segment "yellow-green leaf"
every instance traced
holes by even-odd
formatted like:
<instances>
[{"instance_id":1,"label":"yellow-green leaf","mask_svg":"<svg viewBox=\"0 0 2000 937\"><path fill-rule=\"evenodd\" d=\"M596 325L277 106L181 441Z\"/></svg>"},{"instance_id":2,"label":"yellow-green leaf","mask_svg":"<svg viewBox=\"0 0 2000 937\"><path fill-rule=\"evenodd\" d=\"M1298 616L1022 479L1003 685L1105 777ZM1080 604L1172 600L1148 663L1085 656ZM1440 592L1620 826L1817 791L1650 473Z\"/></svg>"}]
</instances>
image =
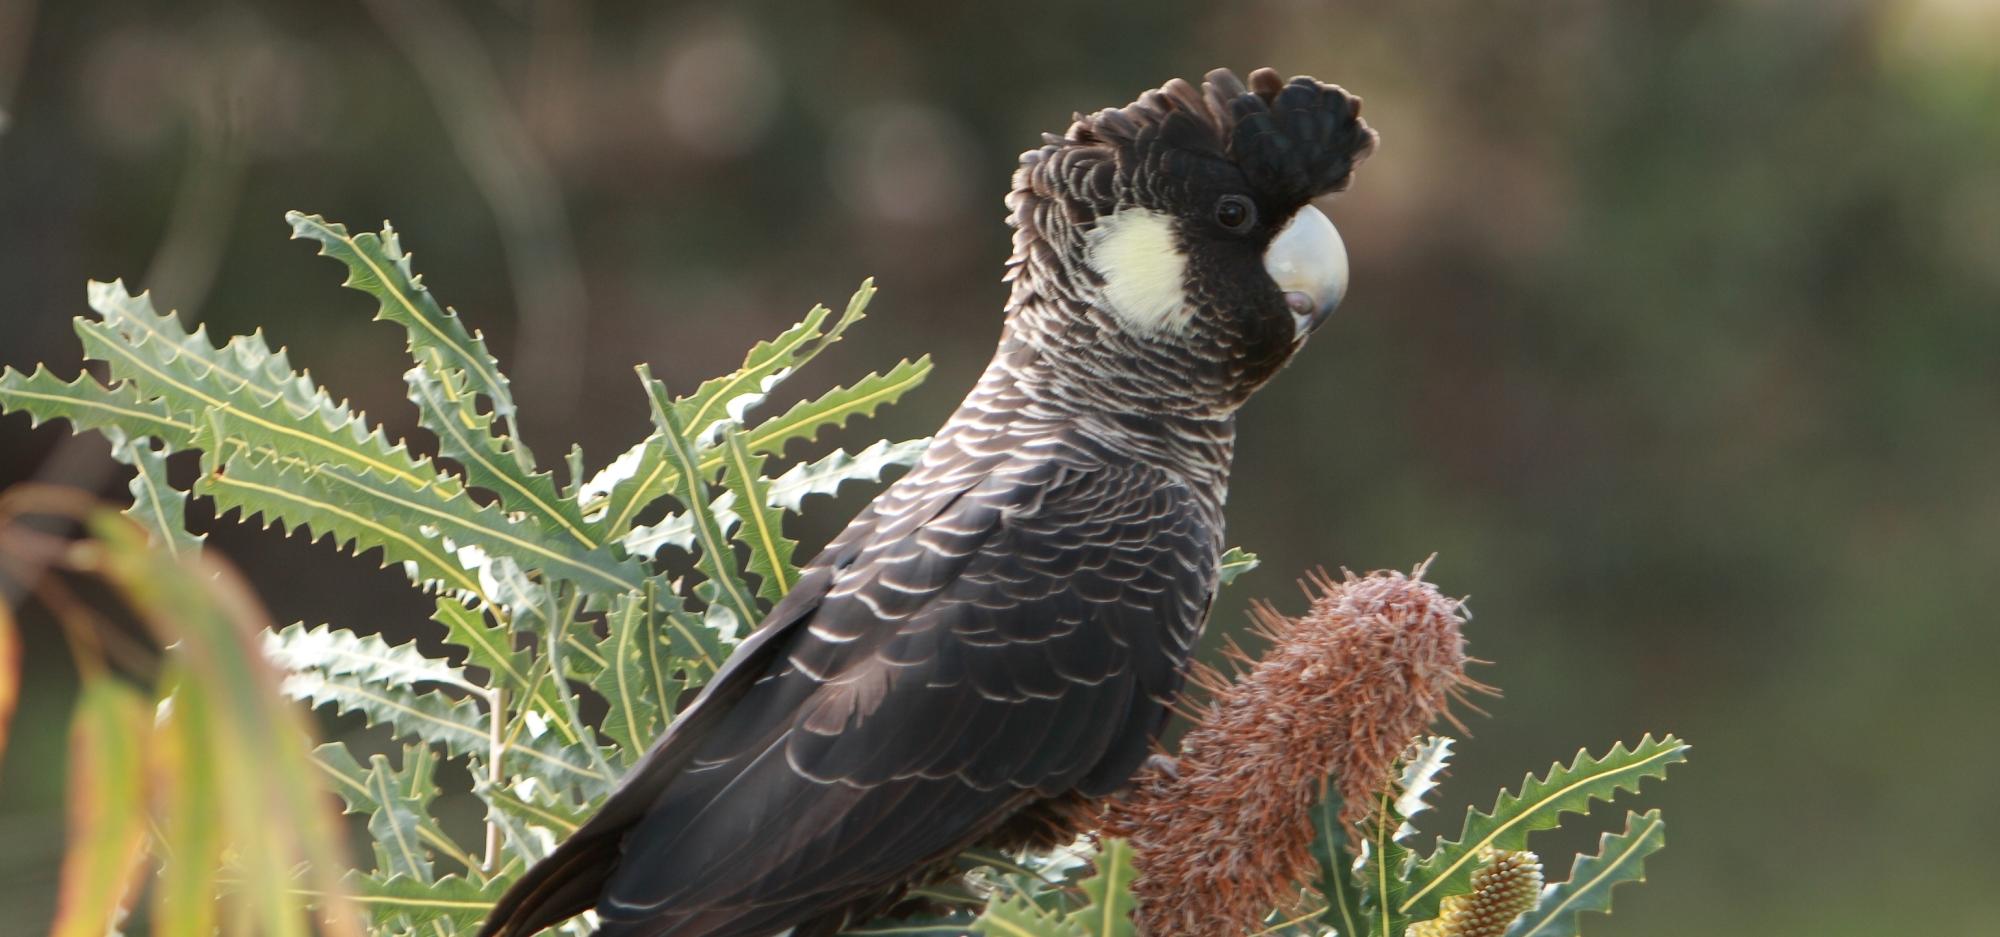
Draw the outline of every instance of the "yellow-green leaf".
<instances>
[{"instance_id":1,"label":"yellow-green leaf","mask_svg":"<svg viewBox=\"0 0 2000 937\"><path fill-rule=\"evenodd\" d=\"M80 690L69 738L70 766L67 782L68 846L63 859L56 918L50 937L104 937L136 891L146 833L146 747L151 732L152 708L138 691L100 672L87 677Z\"/></svg>"}]
</instances>

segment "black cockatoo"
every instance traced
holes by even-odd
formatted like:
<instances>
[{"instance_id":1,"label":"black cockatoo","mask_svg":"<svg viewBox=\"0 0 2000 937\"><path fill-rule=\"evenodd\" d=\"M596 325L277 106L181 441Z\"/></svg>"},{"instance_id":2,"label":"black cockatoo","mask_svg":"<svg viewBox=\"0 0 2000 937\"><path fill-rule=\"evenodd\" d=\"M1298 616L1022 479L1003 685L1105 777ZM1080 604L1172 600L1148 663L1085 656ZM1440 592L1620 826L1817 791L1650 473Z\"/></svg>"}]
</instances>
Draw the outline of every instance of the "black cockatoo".
<instances>
[{"instance_id":1,"label":"black cockatoo","mask_svg":"<svg viewBox=\"0 0 2000 937\"><path fill-rule=\"evenodd\" d=\"M1291 359L1344 294L1348 264L1338 233L1308 200L1343 188L1376 142L1353 95L1305 76L1285 81L1266 68L1244 83L1228 70L1211 71L1201 89L1177 79L1125 106L1078 117L1066 133L1023 155L1007 202L1014 231L1005 324L995 358L920 460L832 540L594 817L505 893L481 937L521 937L594 908L604 937L822 937L882 911L968 846L1048 842L1070 834L1093 800L1118 792L1149 754L1215 596L1236 409Z\"/></svg>"}]
</instances>

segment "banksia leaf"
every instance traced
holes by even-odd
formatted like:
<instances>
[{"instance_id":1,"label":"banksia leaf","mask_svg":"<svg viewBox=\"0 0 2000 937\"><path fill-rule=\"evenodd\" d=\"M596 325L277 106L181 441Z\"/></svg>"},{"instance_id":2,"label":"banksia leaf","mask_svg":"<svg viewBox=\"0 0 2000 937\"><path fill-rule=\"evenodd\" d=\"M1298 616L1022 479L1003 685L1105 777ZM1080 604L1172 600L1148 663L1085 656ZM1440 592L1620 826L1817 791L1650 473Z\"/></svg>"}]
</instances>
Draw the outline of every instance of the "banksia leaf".
<instances>
[{"instance_id":1,"label":"banksia leaf","mask_svg":"<svg viewBox=\"0 0 2000 937\"><path fill-rule=\"evenodd\" d=\"M364 909L376 933L448 935L474 931L500 897L505 885L497 879L483 884L457 875L445 876L433 882L422 882L406 876L360 875L349 875L347 882L355 903Z\"/></svg>"},{"instance_id":2,"label":"banksia leaf","mask_svg":"<svg viewBox=\"0 0 2000 937\"><path fill-rule=\"evenodd\" d=\"M865 280L851 297L842 315L829 327L825 326L831 310L821 304L811 308L803 320L772 340L756 343L747 354L740 368L728 375L703 382L693 393L674 402L677 418L700 438L709 438L713 424L723 419L740 426L748 408L766 397L776 385L827 347L841 340L847 329L867 316L865 310L877 291L871 279Z\"/></svg>"},{"instance_id":3,"label":"banksia leaf","mask_svg":"<svg viewBox=\"0 0 2000 937\"><path fill-rule=\"evenodd\" d=\"M742 511L738 539L748 550L747 566L750 572L760 578L759 595L773 605L790 590L798 576L792 557L797 543L784 537L782 528L784 512L769 505L769 483L762 475L766 458L750 452L740 432L724 432L722 447L725 462L724 481Z\"/></svg>"},{"instance_id":4,"label":"banksia leaf","mask_svg":"<svg viewBox=\"0 0 2000 937\"><path fill-rule=\"evenodd\" d=\"M360 414L335 401L308 376L294 371L284 350L272 350L261 334L237 336L219 348L211 344L204 328L188 332L174 315L156 313L147 294L129 295L117 281L91 284L88 299L103 321L78 318L74 325L89 358L107 362L115 379L134 385L140 393L162 401L179 419L191 414L198 436L215 417L225 417L233 433L207 442L211 459L219 460L245 448L314 465L332 465L414 487L436 479L436 468L411 456L400 443L392 444Z\"/></svg>"},{"instance_id":5,"label":"banksia leaf","mask_svg":"<svg viewBox=\"0 0 2000 937\"><path fill-rule=\"evenodd\" d=\"M1255 569L1261 562L1256 554L1247 552L1237 547L1233 547L1225 552L1219 563L1218 570L1218 581L1220 585L1228 585L1241 575Z\"/></svg>"},{"instance_id":6,"label":"banksia leaf","mask_svg":"<svg viewBox=\"0 0 2000 937\"><path fill-rule=\"evenodd\" d=\"M701 383L695 392L672 402L673 413L702 453L701 463L705 471L721 466L718 452L711 447L717 430L741 425L751 407L765 399L775 386L826 347L839 340L847 328L865 317L865 307L876 291L870 279L852 296L844 314L828 328L829 309L816 305L802 321L774 339L754 345L737 372ZM678 489L675 470L669 462L662 433L657 432L592 478L578 496L614 535L625 530L644 507ZM767 433L747 440L754 453L779 454L788 436ZM834 414L838 421L844 421L849 412ZM870 403L867 412L880 404Z\"/></svg>"},{"instance_id":7,"label":"banksia leaf","mask_svg":"<svg viewBox=\"0 0 2000 937\"><path fill-rule=\"evenodd\" d=\"M971 926L971 933L992 937L1091 937L1081 924L1057 911L1045 909L1026 897L1019 895L995 895Z\"/></svg>"},{"instance_id":8,"label":"banksia leaf","mask_svg":"<svg viewBox=\"0 0 2000 937\"><path fill-rule=\"evenodd\" d=\"M580 827L590 814L586 807L556 792L535 777L517 777L499 784L475 781L475 792L487 806L487 820L501 830L507 846L525 864L543 859L557 842ZM479 777L484 764L477 758L469 760L475 777Z\"/></svg>"},{"instance_id":9,"label":"banksia leaf","mask_svg":"<svg viewBox=\"0 0 2000 937\"><path fill-rule=\"evenodd\" d=\"M413 489L332 466L309 471L275 459L236 458L196 482L196 493L214 498L221 510L240 509L247 518L261 513L267 521L307 530L314 536L332 535L342 548L353 544L355 553L381 546L385 561L409 562L412 580L424 585L439 585L490 600L494 598L467 565L491 556L510 557L526 569L572 582L592 593L613 594L637 589L644 576L635 561L615 559L606 548L592 550L473 501L462 487L447 480Z\"/></svg>"},{"instance_id":10,"label":"banksia leaf","mask_svg":"<svg viewBox=\"0 0 2000 937\"><path fill-rule=\"evenodd\" d=\"M1132 847L1126 840L1107 837L1102 843L1096 859L1094 873L1077 883L1088 899L1086 905L1070 913L1067 920L1078 925L1091 937L1132 937L1135 927L1133 916L1136 904L1130 888L1135 877Z\"/></svg>"},{"instance_id":11,"label":"banksia leaf","mask_svg":"<svg viewBox=\"0 0 2000 937\"><path fill-rule=\"evenodd\" d=\"M74 432L118 430L127 438L151 437L162 441L174 450L190 447L197 426L186 414L177 413L161 400L143 395L129 382L105 386L87 372L66 383L44 367L27 374L11 369L0 371L0 410L28 413L35 425L54 419L68 419Z\"/></svg>"},{"instance_id":12,"label":"banksia leaf","mask_svg":"<svg viewBox=\"0 0 2000 937\"><path fill-rule=\"evenodd\" d=\"M604 537L597 525L585 520L576 503L560 494L550 474L534 470L514 439L493 428L494 416L478 411L475 397L466 386L463 373L435 366L414 368L404 375L410 398L417 406L421 424L439 437L440 454L462 467L468 485L493 492L507 508L532 518L536 525L569 537L587 550L602 546Z\"/></svg>"},{"instance_id":13,"label":"banksia leaf","mask_svg":"<svg viewBox=\"0 0 2000 937\"><path fill-rule=\"evenodd\" d=\"M436 743L452 756L489 754L492 746L490 717L473 698L457 698L417 688L424 683L477 691L455 667L422 656L412 645L392 646L378 639L330 629L311 631L298 624L266 636L266 651L273 661L290 671L280 686L284 694L317 707L332 706L339 712L360 712L373 724L388 725L402 737ZM580 744L567 744L552 730L536 737L519 732L501 742L507 769L592 793L607 790L613 779L600 770Z\"/></svg>"},{"instance_id":14,"label":"banksia leaf","mask_svg":"<svg viewBox=\"0 0 2000 937\"><path fill-rule=\"evenodd\" d=\"M894 443L882 439L851 455L840 448L814 461L798 463L767 483L766 505L783 511L797 513L808 495L835 495L843 484L853 481L877 481L887 469L915 465L931 441L927 438ZM630 553L640 556L653 556L665 545L691 550L695 541L694 520L685 511L667 516L657 524L636 527L620 541ZM710 511L725 531L733 530L741 521L734 492L725 492L711 502Z\"/></svg>"},{"instance_id":15,"label":"banksia leaf","mask_svg":"<svg viewBox=\"0 0 2000 937\"><path fill-rule=\"evenodd\" d=\"M641 365L639 371L652 403L653 417L664 444L667 461L674 471L678 487L673 493L693 522L696 535L697 565L705 577L709 601L731 612L738 620L737 634L744 633L762 618L750 592L737 573L735 556L726 532L710 510L709 476L713 473L699 466L684 427L674 413L663 386L651 377L649 369Z\"/></svg>"},{"instance_id":16,"label":"banksia leaf","mask_svg":"<svg viewBox=\"0 0 2000 937\"><path fill-rule=\"evenodd\" d=\"M1409 745L1470 682L1465 678L1461 605L1418 576L1382 572L1338 581L1322 575L1310 579L1311 606L1303 616L1287 618L1259 605L1254 622L1272 648L1233 684L1210 671L1198 677L1215 697L1184 739L1176 770L1143 770L1129 799L1113 803L1105 816L1105 833L1130 838L1137 850L1140 931L1153 935L1239 933L1256 930L1269 910L1294 898L1294 883L1315 879L1313 804L1330 775L1340 793L1341 823L1356 842L1372 831L1397 764ZM1383 818L1392 832L1401 820Z\"/></svg>"},{"instance_id":17,"label":"banksia leaf","mask_svg":"<svg viewBox=\"0 0 2000 937\"><path fill-rule=\"evenodd\" d=\"M344 285L375 297L379 304L377 319L394 322L407 330L410 350L421 366L434 362L467 375L470 393L488 398L497 416L509 422L510 435L517 412L508 381L477 331L468 331L454 311L439 306L412 268L409 256L402 251L396 232L386 222L381 233L349 234L346 227L317 216L294 211L286 213L295 237L320 243L320 255L335 258L348 267L350 276Z\"/></svg>"},{"instance_id":18,"label":"banksia leaf","mask_svg":"<svg viewBox=\"0 0 2000 937\"><path fill-rule=\"evenodd\" d=\"M1517 918L1534 907L1541 890L1543 877L1541 863L1534 853L1526 851L1495 853L1489 851L1483 864L1471 876L1471 892L1443 899L1440 917L1415 925L1409 937L1502 937Z\"/></svg>"},{"instance_id":19,"label":"banksia leaf","mask_svg":"<svg viewBox=\"0 0 2000 937\"><path fill-rule=\"evenodd\" d=\"M1580 913L1590 910L1610 914L1613 887L1624 882L1644 882L1644 859L1664 847L1664 822L1658 809L1641 814L1629 811L1624 833L1602 835L1598 854L1577 858L1568 881L1544 889L1536 906L1506 932L1507 937L1577 937Z\"/></svg>"},{"instance_id":20,"label":"banksia leaf","mask_svg":"<svg viewBox=\"0 0 2000 937\"><path fill-rule=\"evenodd\" d=\"M438 600L432 620L446 627L445 643L466 649L465 666L484 669L488 674L481 686L503 691L508 705L518 711L515 718L519 719L529 712L536 714L551 730L560 734L564 742L574 744L584 740L582 733L570 724L555 683L539 672L529 654L515 648L513 635L507 628L490 624L487 616L454 598L445 597Z\"/></svg>"},{"instance_id":21,"label":"banksia leaf","mask_svg":"<svg viewBox=\"0 0 2000 937\"><path fill-rule=\"evenodd\" d=\"M375 834L377 813L394 809L394 801L383 801L381 790L370 781L370 769L362 767L343 742L321 744L311 752L311 758L328 780L328 787L341 798L347 813L368 816L371 833L377 835L377 849L382 846L379 834ZM450 859L472 875L480 875L479 860L468 853L445 833L425 808L414 812L414 825L410 831L423 848ZM427 804L437 789L429 780L435 757L426 746L405 746L405 768L401 773L410 778L410 783L395 788Z\"/></svg>"},{"instance_id":22,"label":"banksia leaf","mask_svg":"<svg viewBox=\"0 0 2000 937\"><path fill-rule=\"evenodd\" d=\"M1318 868L1318 876L1313 883L1327 905L1319 920L1343 935L1363 934L1362 889L1355 877L1353 856L1348 846L1350 829L1340 819L1342 808L1338 787L1330 783L1323 784L1323 792L1312 810L1314 833L1311 856Z\"/></svg>"},{"instance_id":23,"label":"banksia leaf","mask_svg":"<svg viewBox=\"0 0 2000 937\"><path fill-rule=\"evenodd\" d=\"M1656 740L1649 734L1630 750L1621 742L1601 758L1580 750L1570 766L1554 765L1543 778L1527 777L1518 792L1503 792L1491 813L1470 809L1459 839L1439 842L1438 848L1419 862L1411 878L1411 890L1398 909L1419 920L1437 916L1442 897L1469 891L1471 874L1478 866L1481 850L1513 851L1526 848L1528 833L1556 827L1564 813L1588 813L1592 801L1613 799L1620 791L1636 792L1644 778L1664 778L1668 766L1685 761L1688 745L1670 734Z\"/></svg>"},{"instance_id":24,"label":"banksia leaf","mask_svg":"<svg viewBox=\"0 0 2000 937\"><path fill-rule=\"evenodd\" d=\"M429 820L429 804L438 789L432 774L435 763L431 748L424 744L405 745L402 770L393 769L385 755L375 754L365 775L365 785L377 808L370 814L368 829L374 841L378 869L393 874L403 874L427 882L433 880L432 855L422 833Z\"/></svg>"},{"instance_id":25,"label":"banksia leaf","mask_svg":"<svg viewBox=\"0 0 2000 937\"><path fill-rule=\"evenodd\" d=\"M780 455L787 443L799 439L812 440L823 429L841 427L853 416L871 416L882 406L893 402L922 383L933 368L928 355L902 361L885 373L870 373L849 387L837 387L812 400L797 403L783 414L745 430L745 441L753 451Z\"/></svg>"},{"instance_id":26,"label":"banksia leaf","mask_svg":"<svg viewBox=\"0 0 2000 937\"><path fill-rule=\"evenodd\" d=\"M663 638L665 614L659 603L647 598L654 593L650 586L646 594L629 594L616 601L607 619L607 635L595 648L605 665L587 681L589 686L607 701L608 708L599 729L619 746L619 764L628 765L644 753L670 720L685 683L676 675L677 663Z\"/></svg>"},{"instance_id":27,"label":"banksia leaf","mask_svg":"<svg viewBox=\"0 0 2000 937\"><path fill-rule=\"evenodd\" d=\"M191 556L199 551L205 537L189 532L186 525L187 492L173 486L167 478L166 453L154 448L148 438L130 437L118 440L112 447L112 456L134 469L134 476L127 485L134 502L124 513L143 528L156 547L177 558ZM122 435L122 429L110 430L114 436Z\"/></svg>"}]
</instances>

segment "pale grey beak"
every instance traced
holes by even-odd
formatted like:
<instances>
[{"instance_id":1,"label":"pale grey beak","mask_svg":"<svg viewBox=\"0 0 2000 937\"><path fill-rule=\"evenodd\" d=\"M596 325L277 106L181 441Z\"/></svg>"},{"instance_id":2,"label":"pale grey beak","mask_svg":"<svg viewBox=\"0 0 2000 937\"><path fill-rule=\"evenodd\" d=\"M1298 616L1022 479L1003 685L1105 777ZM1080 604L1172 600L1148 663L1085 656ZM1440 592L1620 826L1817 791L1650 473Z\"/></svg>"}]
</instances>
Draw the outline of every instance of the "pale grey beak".
<instances>
[{"instance_id":1,"label":"pale grey beak","mask_svg":"<svg viewBox=\"0 0 2000 937\"><path fill-rule=\"evenodd\" d=\"M1297 337L1303 338L1324 321L1343 298L1349 278L1349 264L1343 241L1332 223L1315 207L1308 205L1300 209L1268 247L1265 257L1267 271L1284 295L1294 317Z\"/></svg>"}]
</instances>

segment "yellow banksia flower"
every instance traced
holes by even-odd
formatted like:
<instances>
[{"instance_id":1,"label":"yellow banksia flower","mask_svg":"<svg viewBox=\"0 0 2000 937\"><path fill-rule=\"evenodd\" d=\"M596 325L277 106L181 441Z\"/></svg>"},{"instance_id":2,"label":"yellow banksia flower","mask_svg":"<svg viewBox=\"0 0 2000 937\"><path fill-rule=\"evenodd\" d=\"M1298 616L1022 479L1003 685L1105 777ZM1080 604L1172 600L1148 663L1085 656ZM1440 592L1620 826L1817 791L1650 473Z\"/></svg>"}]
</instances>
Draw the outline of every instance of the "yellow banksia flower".
<instances>
[{"instance_id":1,"label":"yellow banksia flower","mask_svg":"<svg viewBox=\"0 0 2000 937\"><path fill-rule=\"evenodd\" d=\"M1466 894L1449 897L1442 902L1440 917L1411 927L1410 937L1502 937L1515 919L1535 906L1543 884L1542 866L1537 855L1529 851L1496 852L1488 849L1482 853L1486 861L1471 877L1471 891Z\"/></svg>"}]
</instances>

